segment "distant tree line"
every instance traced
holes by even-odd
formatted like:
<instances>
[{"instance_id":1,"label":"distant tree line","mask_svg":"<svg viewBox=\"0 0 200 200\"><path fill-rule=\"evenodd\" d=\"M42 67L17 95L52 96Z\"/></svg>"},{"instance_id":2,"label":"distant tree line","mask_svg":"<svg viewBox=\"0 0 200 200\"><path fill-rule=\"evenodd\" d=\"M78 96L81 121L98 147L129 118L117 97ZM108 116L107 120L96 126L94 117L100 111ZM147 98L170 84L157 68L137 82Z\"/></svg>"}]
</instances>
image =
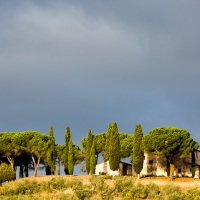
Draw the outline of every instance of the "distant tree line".
<instances>
[{"instance_id":1,"label":"distant tree line","mask_svg":"<svg viewBox=\"0 0 200 200\"><path fill-rule=\"evenodd\" d=\"M56 174L56 168L59 175L61 165L64 165L64 171L66 175L72 175L74 172L74 165L84 162L81 169L89 174L94 174L99 155L102 154L104 161L109 161L111 170L116 170L119 168L119 164L122 158L130 157L135 173L139 175L143 167L144 152L165 156L170 168L170 176L173 177L174 167L174 157L178 152L182 158L199 148L199 144L192 139L189 132L185 130L173 127L168 127L154 128L145 135L143 137L142 126L137 123L133 134L118 132L118 127L116 122L108 124L107 132L92 134L92 129L88 129L88 133L81 141L82 149L77 145L73 144L69 126L67 126L64 136L65 144L56 144L54 134L53 127L50 125L49 134L44 134L36 131L14 132L0 132L0 162L9 164L14 171L19 166L19 177L27 177L29 174L29 170L34 170L34 176L37 176L38 169L46 169L46 175ZM195 161L193 157L192 167L195 168Z\"/></svg>"},{"instance_id":2,"label":"distant tree line","mask_svg":"<svg viewBox=\"0 0 200 200\"><path fill-rule=\"evenodd\" d=\"M55 144L55 140L52 126L50 126L49 135L34 131L16 132L0 132L0 162L9 164L15 171L17 166L19 169L19 176L20 178L24 177L28 177L29 173L29 169L34 171L34 176L37 176L38 169L46 169L46 175L52 175L56 173L56 164L58 169L58 174L60 174L60 168L61 164L65 164L65 174L73 174L73 169L74 165L80 163L84 158L83 154L81 150L78 145L73 145L71 135L69 141L65 141L65 144Z\"/></svg>"}]
</instances>

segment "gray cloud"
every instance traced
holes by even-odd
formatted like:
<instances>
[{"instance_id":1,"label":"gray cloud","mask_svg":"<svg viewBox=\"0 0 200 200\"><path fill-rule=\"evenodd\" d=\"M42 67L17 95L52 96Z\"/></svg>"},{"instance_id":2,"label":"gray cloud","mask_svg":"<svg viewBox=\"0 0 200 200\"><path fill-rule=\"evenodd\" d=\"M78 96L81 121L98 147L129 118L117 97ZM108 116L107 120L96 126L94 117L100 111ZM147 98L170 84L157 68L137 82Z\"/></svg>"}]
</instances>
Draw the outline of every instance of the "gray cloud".
<instances>
[{"instance_id":1,"label":"gray cloud","mask_svg":"<svg viewBox=\"0 0 200 200\"><path fill-rule=\"evenodd\" d=\"M12 1L0 2L0 71L1 110L0 117L0 126L2 131L19 131L29 129L35 129L39 131L47 132L50 124L54 126L57 142L62 143L66 124L70 125L75 142L79 142L81 138L87 134L87 129L91 127L94 133L106 131L108 122L118 121L120 131L132 132L136 123L141 123L145 132L156 126L172 125L188 129L196 139L200 139L198 135L199 102L200 98L198 90L200 72L199 63L199 49L200 43L198 37L200 33L199 22L199 1L194 1L193 3L185 1L180 4L173 1L152 1L146 2L140 1L126 2L116 1L103 1L99 2L87 1L21 1L17 3Z\"/></svg>"}]
</instances>

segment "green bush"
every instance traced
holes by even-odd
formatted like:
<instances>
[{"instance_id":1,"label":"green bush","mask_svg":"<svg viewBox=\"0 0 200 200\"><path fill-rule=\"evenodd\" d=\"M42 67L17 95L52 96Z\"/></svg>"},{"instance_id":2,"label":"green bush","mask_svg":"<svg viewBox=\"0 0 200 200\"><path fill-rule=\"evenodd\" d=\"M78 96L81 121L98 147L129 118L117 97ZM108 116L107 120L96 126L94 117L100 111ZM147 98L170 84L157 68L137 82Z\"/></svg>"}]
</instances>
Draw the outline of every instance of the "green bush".
<instances>
[{"instance_id":1,"label":"green bush","mask_svg":"<svg viewBox=\"0 0 200 200\"><path fill-rule=\"evenodd\" d=\"M15 179L16 174L15 171L11 166L12 165L9 165L5 163L1 163L0 166L0 184L6 181L10 181Z\"/></svg>"},{"instance_id":2,"label":"green bush","mask_svg":"<svg viewBox=\"0 0 200 200\"><path fill-rule=\"evenodd\" d=\"M52 178L50 181L50 187L54 190L63 190L61 189L66 188L65 181L62 177L57 177L59 178Z\"/></svg>"},{"instance_id":3,"label":"green bush","mask_svg":"<svg viewBox=\"0 0 200 200\"><path fill-rule=\"evenodd\" d=\"M104 181L106 181L102 178L104 177L98 176L93 175L90 179L89 179L92 185L93 186L94 186L97 191L102 191L104 187Z\"/></svg>"},{"instance_id":4,"label":"green bush","mask_svg":"<svg viewBox=\"0 0 200 200\"><path fill-rule=\"evenodd\" d=\"M125 192L131 190L133 187L133 181L132 177L124 176L116 176L113 178L115 182L114 183L115 189L119 192Z\"/></svg>"},{"instance_id":5,"label":"green bush","mask_svg":"<svg viewBox=\"0 0 200 200\"><path fill-rule=\"evenodd\" d=\"M197 185L196 187L188 189L185 194L185 200L189 199L196 200L200 200L200 189Z\"/></svg>"},{"instance_id":6,"label":"green bush","mask_svg":"<svg viewBox=\"0 0 200 200\"><path fill-rule=\"evenodd\" d=\"M90 191L80 190L76 190L75 193L78 198L78 199L83 200L86 198L89 198L91 196L91 192Z\"/></svg>"},{"instance_id":7,"label":"green bush","mask_svg":"<svg viewBox=\"0 0 200 200\"><path fill-rule=\"evenodd\" d=\"M114 177L111 175L105 175L101 176L103 179L112 179Z\"/></svg>"},{"instance_id":8,"label":"green bush","mask_svg":"<svg viewBox=\"0 0 200 200\"><path fill-rule=\"evenodd\" d=\"M83 188L82 187L83 184L81 180L75 177L73 177L71 181L70 179L67 183L67 187L69 187L73 190L75 190L79 188Z\"/></svg>"},{"instance_id":9,"label":"green bush","mask_svg":"<svg viewBox=\"0 0 200 200\"><path fill-rule=\"evenodd\" d=\"M40 191L40 184L36 182L38 181L32 180L21 180L19 181L10 183L6 183L1 189L1 190L0 194L3 195L7 196L12 195L17 195L21 194L23 195L27 194L25 195L36 193Z\"/></svg>"},{"instance_id":10,"label":"green bush","mask_svg":"<svg viewBox=\"0 0 200 200\"><path fill-rule=\"evenodd\" d=\"M181 189L180 186L176 185L172 183L171 183L164 185L162 189L161 193L166 195L170 195L174 193L181 193Z\"/></svg>"}]
</instances>

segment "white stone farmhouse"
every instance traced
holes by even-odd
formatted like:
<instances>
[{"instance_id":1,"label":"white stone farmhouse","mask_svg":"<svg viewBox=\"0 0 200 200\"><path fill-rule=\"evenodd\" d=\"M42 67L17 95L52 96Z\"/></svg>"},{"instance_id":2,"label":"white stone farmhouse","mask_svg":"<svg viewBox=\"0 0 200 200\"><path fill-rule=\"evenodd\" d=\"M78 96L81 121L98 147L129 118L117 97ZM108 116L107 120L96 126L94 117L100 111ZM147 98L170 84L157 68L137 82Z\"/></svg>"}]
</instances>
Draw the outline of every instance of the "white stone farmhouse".
<instances>
[{"instance_id":1,"label":"white stone farmhouse","mask_svg":"<svg viewBox=\"0 0 200 200\"><path fill-rule=\"evenodd\" d=\"M103 172L104 173L115 176L116 175L132 175L132 165L124 162L120 162L119 165L119 169L115 171L111 170L110 168L109 161L105 162L104 162L96 165L96 167L95 174L98 175Z\"/></svg>"},{"instance_id":2,"label":"white stone farmhouse","mask_svg":"<svg viewBox=\"0 0 200 200\"><path fill-rule=\"evenodd\" d=\"M162 157L164 156L150 155L145 153L144 163L143 164L143 168L141 172L141 175L150 175L163 176L167 176L167 163L166 158ZM181 176L186 176L191 177L192 175L191 169L192 159L192 155L191 153L185 158L180 159L178 155L174 157L175 163L174 162L175 170L174 176L183 177ZM195 154L195 177L193 178L200 178L200 151L196 149Z\"/></svg>"},{"instance_id":3,"label":"white stone farmhouse","mask_svg":"<svg viewBox=\"0 0 200 200\"><path fill-rule=\"evenodd\" d=\"M147 154L145 153L144 159L143 168L141 172L141 175L148 175L163 176L167 176L167 163L166 159L162 156L153 155ZM103 172L104 173L111 175L130 175L133 173L132 170L132 165L124 162L120 162L119 166L119 170L113 171L110 168L109 161L108 161L96 165L96 169L95 174L98 175ZM183 177L181 176L186 176L191 177L192 175L191 169L192 159L192 154L190 153L187 157L182 159L177 155L174 160L175 160L175 171L174 176ZM200 150L196 150L195 153L195 174L194 178L200 178Z\"/></svg>"}]
</instances>

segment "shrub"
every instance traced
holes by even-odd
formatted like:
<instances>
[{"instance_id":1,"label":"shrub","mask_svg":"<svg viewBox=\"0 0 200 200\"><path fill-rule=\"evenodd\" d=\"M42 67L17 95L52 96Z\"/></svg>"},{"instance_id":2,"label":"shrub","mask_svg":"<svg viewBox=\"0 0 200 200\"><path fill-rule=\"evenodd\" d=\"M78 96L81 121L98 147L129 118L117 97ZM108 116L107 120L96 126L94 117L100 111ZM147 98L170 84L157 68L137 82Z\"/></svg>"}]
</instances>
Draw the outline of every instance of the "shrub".
<instances>
[{"instance_id":1,"label":"shrub","mask_svg":"<svg viewBox=\"0 0 200 200\"><path fill-rule=\"evenodd\" d=\"M82 188L83 183L82 182L82 181L74 177L73 179L68 181L67 183L67 187L69 187L73 190L75 190L81 188Z\"/></svg>"},{"instance_id":2,"label":"shrub","mask_svg":"<svg viewBox=\"0 0 200 200\"><path fill-rule=\"evenodd\" d=\"M59 178L52 178L49 183L51 188L51 189L56 190L61 190L66 187L65 184L65 180L61 177L57 177Z\"/></svg>"},{"instance_id":3,"label":"shrub","mask_svg":"<svg viewBox=\"0 0 200 200\"><path fill-rule=\"evenodd\" d=\"M26 194L26 195L39 192L40 191L40 187L39 183L36 182L38 181L32 180L21 180L16 182L10 183L6 183L1 189L1 195L9 196L10 195L17 195L22 194L22 195Z\"/></svg>"},{"instance_id":4,"label":"shrub","mask_svg":"<svg viewBox=\"0 0 200 200\"><path fill-rule=\"evenodd\" d=\"M99 172L99 175L106 175L108 173L104 172Z\"/></svg>"},{"instance_id":5,"label":"shrub","mask_svg":"<svg viewBox=\"0 0 200 200\"><path fill-rule=\"evenodd\" d=\"M0 168L0 184L6 181L10 181L15 179L16 174L15 171L15 170L11 167L12 166L5 163L1 163Z\"/></svg>"},{"instance_id":6,"label":"shrub","mask_svg":"<svg viewBox=\"0 0 200 200\"><path fill-rule=\"evenodd\" d=\"M168 195L178 192L176 193L181 193L181 190L180 186L170 183L171 184L167 184L163 186L161 193L167 195Z\"/></svg>"},{"instance_id":7,"label":"shrub","mask_svg":"<svg viewBox=\"0 0 200 200\"><path fill-rule=\"evenodd\" d=\"M104 181L103 177L99 176L93 176L89 179L91 183L94 187L95 187L97 191L102 191L104 186Z\"/></svg>"},{"instance_id":8,"label":"shrub","mask_svg":"<svg viewBox=\"0 0 200 200\"><path fill-rule=\"evenodd\" d=\"M87 196L89 198L91 196L91 192L89 191L82 190L79 190L75 191L75 193L78 198L79 199L84 200Z\"/></svg>"},{"instance_id":9,"label":"shrub","mask_svg":"<svg viewBox=\"0 0 200 200\"><path fill-rule=\"evenodd\" d=\"M186 191L185 195L185 199L187 199L200 200L200 190L198 186L195 187L190 189Z\"/></svg>"},{"instance_id":10,"label":"shrub","mask_svg":"<svg viewBox=\"0 0 200 200\"><path fill-rule=\"evenodd\" d=\"M133 182L132 177L120 176L115 176L114 179L115 183L114 181L114 185L118 192L124 192L129 190L133 188Z\"/></svg>"}]
</instances>

